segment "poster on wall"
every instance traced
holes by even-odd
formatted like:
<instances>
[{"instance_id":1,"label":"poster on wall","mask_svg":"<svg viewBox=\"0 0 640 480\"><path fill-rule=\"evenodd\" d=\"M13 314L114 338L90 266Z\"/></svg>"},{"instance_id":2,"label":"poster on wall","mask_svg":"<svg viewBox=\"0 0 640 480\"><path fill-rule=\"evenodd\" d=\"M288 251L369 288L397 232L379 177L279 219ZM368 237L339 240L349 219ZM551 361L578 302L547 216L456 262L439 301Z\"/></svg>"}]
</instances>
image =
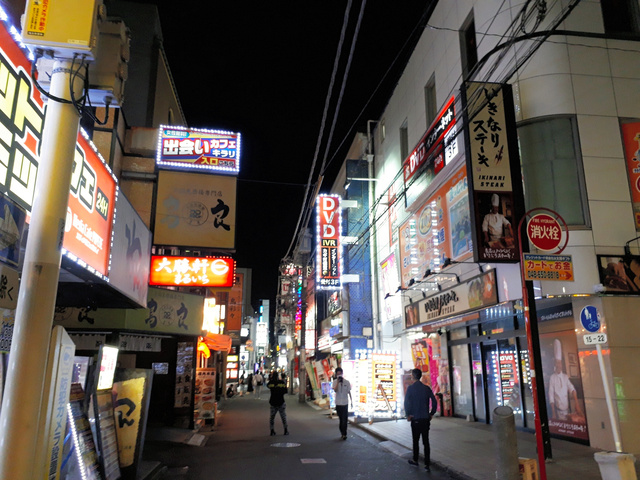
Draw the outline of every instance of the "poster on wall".
<instances>
[{"instance_id":1,"label":"poster on wall","mask_svg":"<svg viewBox=\"0 0 640 480\"><path fill-rule=\"evenodd\" d=\"M194 418L199 419L213 419L215 415L216 381L216 368L200 368L196 370L195 389L195 399Z\"/></svg>"},{"instance_id":2,"label":"poster on wall","mask_svg":"<svg viewBox=\"0 0 640 480\"><path fill-rule=\"evenodd\" d=\"M600 282L604 288L604 293L633 294L640 294L640 256L634 255L625 256L605 255L597 255L598 266Z\"/></svg>"},{"instance_id":3,"label":"poster on wall","mask_svg":"<svg viewBox=\"0 0 640 480\"><path fill-rule=\"evenodd\" d=\"M622 124L621 127L623 138L627 170L632 202L636 230L640 230L640 122Z\"/></svg>"},{"instance_id":4,"label":"poster on wall","mask_svg":"<svg viewBox=\"0 0 640 480\"><path fill-rule=\"evenodd\" d=\"M175 393L174 408L191 407L191 402L192 394L191 390L192 386L193 364L194 347L193 343L187 342L178 342L176 361L176 376Z\"/></svg>"},{"instance_id":5,"label":"poster on wall","mask_svg":"<svg viewBox=\"0 0 640 480\"><path fill-rule=\"evenodd\" d=\"M473 250L472 235L466 167L462 167L454 174L413 214L399 227L399 258L402 288L407 288L410 280L421 281L428 268L433 271L443 263L445 258L460 261L471 258Z\"/></svg>"},{"instance_id":6,"label":"poster on wall","mask_svg":"<svg viewBox=\"0 0 640 480\"><path fill-rule=\"evenodd\" d=\"M393 295L396 291L399 284L399 279L395 253L391 253L380 265L382 291L385 295L384 300L384 311L387 321L400 317L402 312L401 307L401 297ZM392 294L387 298L386 294Z\"/></svg>"},{"instance_id":7,"label":"poster on wall","mask_svg":"<svg viewBox=\"0 0 640 480\"><path fill-rule=\"evenodd\" d=\"M540 341L541 359L545 389L547 397L547 408L550 432L556 435L588 441L588 433L585 414L584 392L580 370L579 359L576 336L574 330L540 334Z\"/></svg>"},{"instance_id":8,"label":"poster on wall","mask_svg":"<svg viewBox=\"0 0 640 480\"><path fill-rule=\"evenodd\" d=\"M474 228L475 262L487 261L511 263L519 260L519 254L515 231L521 216L523 207L521 182L512 182L512 178L521 178L520 166L515 127L515 117L511 87L506 84L467 82L463 87L467 109L467 120L465 130L465 136L468 146L467 159L472 195L471 205L473 214Z\"/></svg>"}]
</instances>

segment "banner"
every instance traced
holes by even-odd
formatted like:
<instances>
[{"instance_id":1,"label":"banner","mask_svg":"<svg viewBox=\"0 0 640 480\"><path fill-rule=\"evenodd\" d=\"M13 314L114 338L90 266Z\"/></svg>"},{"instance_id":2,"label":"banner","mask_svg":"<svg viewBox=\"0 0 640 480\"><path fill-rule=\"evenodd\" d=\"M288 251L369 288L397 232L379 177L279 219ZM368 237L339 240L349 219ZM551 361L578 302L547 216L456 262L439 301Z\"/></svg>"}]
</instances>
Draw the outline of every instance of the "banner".
<instances>
[{"instance_id":1,"label":"banner","mask_svg":"<svg viewBox=\"0 0 640 480\"><path fill-rule=\"evenodd\" d=\"M116 422L116 430L120 468L129 467L134 464L137 447L137 441L139 432L143 397L145 389L145 377L140 377L119 382L115 382L113 386L114 406Z\"/></svg>"},{"instance_id":2,"label":"banner","mask_svg":"<svg viewBox=\"0 0 640 480\"><path fill-rule=\"evenodd\" d=\"M521 215L519 211L523 208L520 166L515 128L515 116L511 89L510 85L470 82L463 85L467 107L467 117L465 133L469 147L467 151L467 162L473 198L471 203L474 221L475 255L475 262L518 262L519 256L515 232ZM512 183L512 178L518 178L517 182Z\"/></svg>"},{"instance_id":3,"label":"banner","mask_svg":"<svg viewBox=\"0 0 640 480\"><path fill-rule=\"evenodd\" d=\"M235 177L215 175L199 175L190 173L170 171L159 171L154 233L154 245L163 245L231 249L235 248L236 216L236 187L237 181Z\"/></svg>"},{"instance_id":4,"label":"banner","mask_svg":"<svg viewBox=\"0 0 640 480\"><path fill-rule=\"evenodd\" d=\"M633 208L636 229L640 231L640 122L621 124L624 145L627 170Z\"/></svg>"},{"instance_id":5,"label":"banner","mask_svg":"<svg viewBox=\"0 0 640 480\"><path fill-rule=\"evenodd\" d=\"M317 253L316 269L317 273L317 289L338 290L342 288L341 280L342 270L342 247L341 243L342 225L341 197L337 195L318 195L316 207L317 243L316 247Z\"/></svg>"}]
</instances>

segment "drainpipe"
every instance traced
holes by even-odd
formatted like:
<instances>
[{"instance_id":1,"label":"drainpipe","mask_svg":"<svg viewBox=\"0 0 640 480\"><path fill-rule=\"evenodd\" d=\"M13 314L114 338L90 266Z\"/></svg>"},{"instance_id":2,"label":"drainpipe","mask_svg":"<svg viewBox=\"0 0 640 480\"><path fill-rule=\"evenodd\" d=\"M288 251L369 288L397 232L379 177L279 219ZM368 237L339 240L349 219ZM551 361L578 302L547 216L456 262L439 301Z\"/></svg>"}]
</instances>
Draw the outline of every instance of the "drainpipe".
<instances>
[{"instance_id":1,"label":"drainpipe","mask_svg":"<svg viewBox=\"0 0 640 480\"><path fill-rule=\"evenodd\" d=\"M374 184L377 182L368 182L369 208L370 242L371 255L370 256L371 282L372 304L373 350L380 350L380 337L378 329L379 325L379 302L378 298L377 253L377 230L375 222L375 213L372 208L374 198ZM368 178L374 178L374 158L372 144L371 123L378 123L377 121L367 120L367 148Z\"/></svg>"}]
</instances>

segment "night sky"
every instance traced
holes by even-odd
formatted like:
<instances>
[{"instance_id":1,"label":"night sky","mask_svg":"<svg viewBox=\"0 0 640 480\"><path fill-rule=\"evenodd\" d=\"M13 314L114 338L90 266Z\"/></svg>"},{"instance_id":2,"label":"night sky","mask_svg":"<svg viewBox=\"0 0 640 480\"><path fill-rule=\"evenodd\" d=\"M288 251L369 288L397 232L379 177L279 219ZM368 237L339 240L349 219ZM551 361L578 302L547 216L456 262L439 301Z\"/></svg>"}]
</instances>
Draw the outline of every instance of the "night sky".
<instances>
[{"instance_id":1,"label":"night sky","mask_svg":"<svg viewBox=\"0 0 640 480\"><path fill-rule=\"evenodd\" d=\"M135 0L134 3L152 3L158 6L164 39L164 46L188 126L242 132L242 144L238 190L236 244L236 259L239 267L253 269L252 304L257 307L259 298L275 299L279 264L291 244L300 212L321 126L321 121L348 1L190 1L160 0L156 2ZM337 122L327 157L329 163L321 192L328 192L356 132L366 131L366 121L378 119L413 46L411 39L420 34L419 24L430 0L367 1ZM321 164L362 1L353 1L323 138L316 165ZM9 10L24 11L24 1L0 1ZM319 176L316 168L311 183Z\"/></svg>"}]
</instances>

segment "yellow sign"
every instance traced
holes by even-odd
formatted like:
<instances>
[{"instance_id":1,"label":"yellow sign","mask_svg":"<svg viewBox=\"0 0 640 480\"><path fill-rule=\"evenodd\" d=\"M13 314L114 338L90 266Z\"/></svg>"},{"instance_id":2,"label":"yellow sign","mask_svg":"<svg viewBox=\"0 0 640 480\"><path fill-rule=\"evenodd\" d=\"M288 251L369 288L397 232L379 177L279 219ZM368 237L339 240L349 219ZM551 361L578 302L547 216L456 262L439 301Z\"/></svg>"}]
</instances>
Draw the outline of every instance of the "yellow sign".
<instances>
[{"instance_id":1,"label":"yellow sign","mask_svg":"<svg viewBox=\"0 0 640 480\"><path fill-rule=\"evenodd\" d=\"M235 247L236 216L236 177L198 174L170 171L160 171L159 175L154 234L154 245L165 245L231 249Z\"/></svg>"},{"instance_id":2,"label":"yellow sign","mask_svg":"<svg viewBox=\"0 0 640 480\"><path fill-rule=\"evenodd\" d=\"M570 255L555 255L547 254L543 255L524 253L523 256L524 262L525 280L542 280L565 281L574 281L572 258Z\"/></svg>"},{"instance_id":3,"label":"yellow sign","mask_svg":"<svg viewBox=\"0 0 640 480\"><path fill-rule=\"evenodd\" d=\"M140 422L142 402L145 383L145 378L142 377L114 383L113 388L115 395L115 401L114 405L117 440L118 444L120 467L128 467L134 463Z\"/></svg>"},{"instance_id":4,"label":"yellow sign","mask_svg":"<svg viewBox=\"0 0 640 480\"><path fill-rule=\"evenodd\" d=\"M25 25L25 29L28 35L35 36L44 36L46 31L47 21L49 15L50 1L48 0L43 0L39 1L33 1L28 5L27 18Z\"/></svg>"}]
</instances>

